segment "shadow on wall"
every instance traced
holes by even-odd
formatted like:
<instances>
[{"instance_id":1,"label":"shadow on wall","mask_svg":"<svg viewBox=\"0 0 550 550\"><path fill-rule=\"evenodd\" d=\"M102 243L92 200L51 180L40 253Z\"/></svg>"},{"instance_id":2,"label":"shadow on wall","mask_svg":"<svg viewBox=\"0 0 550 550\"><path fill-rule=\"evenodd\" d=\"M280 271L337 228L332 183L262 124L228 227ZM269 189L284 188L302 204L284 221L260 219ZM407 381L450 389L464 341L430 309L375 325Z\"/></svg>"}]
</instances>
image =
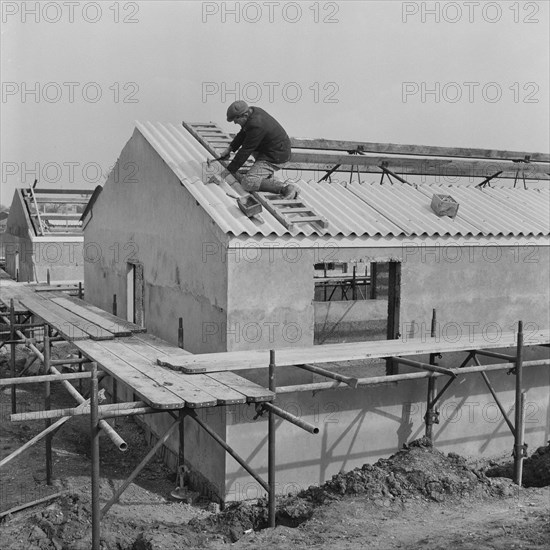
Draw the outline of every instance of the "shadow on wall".
<instances>
[{"instance_id":1,"label":"shadow on wall","mask_svg":"<svg viewBox=\"0 0 550 550\"><path fill-rule=\"evenodd\" d=\"M277 418L277 475L282 486L297 481L304 488L311 484L324 482L336 473L370 463L397 452L405 444L424 435L427 391L427 379L412 379L397 383L354 389L279 394L276 405L318 427L321 432L317 435L310 435L282 420ZM441 452L454 452L470 454L497 454L511 449L513 438L494 400L479 374L473 373L458 378L447 390L438 405L439 423L434 425L434 443ZM267 475L267 463L263 460L267 452L267 423L265 418L254 419L253 409L249 414L236 404L226 410L234 422L228 426L228 441L233 442L247 462L253 463L261 476ZM547 367L529 367L524 371L524 388L527 393L526 414L526 440L532 446L548 437L547 414L549 404ZM487 373L509 417L513 419L514 401L514 379L501 370ZM228 488L245 483L242 470L227 472ZM437 378L437 391L441 390L448 379Z\"/></svg>"}]
</instances>

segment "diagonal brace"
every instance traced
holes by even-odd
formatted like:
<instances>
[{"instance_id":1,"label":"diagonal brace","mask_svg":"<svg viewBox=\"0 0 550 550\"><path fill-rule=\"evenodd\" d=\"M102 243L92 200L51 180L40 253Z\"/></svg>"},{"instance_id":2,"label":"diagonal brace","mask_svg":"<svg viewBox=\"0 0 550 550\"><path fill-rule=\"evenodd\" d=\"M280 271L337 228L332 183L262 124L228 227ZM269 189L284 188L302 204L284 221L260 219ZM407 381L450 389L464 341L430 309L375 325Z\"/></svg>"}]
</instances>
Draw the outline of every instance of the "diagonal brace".
<instances>
[{"instance_id":1,"label":"diagonal brace","mask_svg":"<svg viewBox=\"0 0 550 550\"><path fill-rule=\"evenodd\" d=\"M227 443L215 432L206 423L202 421L195 411L189 410L188 416L192 418L221 446L256 480L264 489L269 495L269 486Z\"/></svg>"},{"instance_id":2,"label":"diagonal brace","mask_svg":"<svg viewBox=\"0 0 550 550\"><path fill-rule=\"evenodd\" d=\"M174 421L161 437L158 440L143 459L129 476L117 490L109 502L105 504L101 511L101 518L105 515L111 507L118 500L121 495L141 471L160 448L169 438L174 430L179 425L179 419Z\"/></svg>"},{"instance_id":3,"label":"diagonal brace","mask_svg":"<svg viewBox=\"0 0 550 550\"><path fill-rule=\"evenodd\" d=\"M515 429L497 395L489 380L489 379L485 372L481 371L480 370L480 374L485 382L497 405L502 414L505 421L510 429L513 436L515 437ZM474 360L477 366L482 366L478 359L474 355Z\"/></svg>"},{"instance_id":4,"label":"diagonal brace","mask_svg":"<svg viewBox=\"0 0 550 550\"><path fill-rule=\"evenodd\" d=\"M483 189L487 184L490 188L489 182L493 179L499 176L503 171L499 171L494 174L484 179L483 181L476 185L476 189L477 188Z\"/></svg>"},{"instance_id":5,"label":"diagonal brace","mask_svg":"<svg viewBox=\"0 0 550 550\"><path fill-rule=\"evenodd\" d=\"M447 381L447 382L430 403L429 402L428 409L430 410L434 408L437 402L438 402L445 392L455 380L457 378L453 377Z\"/></svg>"},{"instance_id":6,"label":"diagonal brace","mask_svg":"<svg viewBox=\"0 0 550 550\"><path fill-rule=\"evenodd\" d=\"M495 358L504 360L510 362L515 362L517 357L506 354L504 354L487 350L474 350L474 357L475 359L475 355L481 355Z\"/></svg>"}]
</instances>

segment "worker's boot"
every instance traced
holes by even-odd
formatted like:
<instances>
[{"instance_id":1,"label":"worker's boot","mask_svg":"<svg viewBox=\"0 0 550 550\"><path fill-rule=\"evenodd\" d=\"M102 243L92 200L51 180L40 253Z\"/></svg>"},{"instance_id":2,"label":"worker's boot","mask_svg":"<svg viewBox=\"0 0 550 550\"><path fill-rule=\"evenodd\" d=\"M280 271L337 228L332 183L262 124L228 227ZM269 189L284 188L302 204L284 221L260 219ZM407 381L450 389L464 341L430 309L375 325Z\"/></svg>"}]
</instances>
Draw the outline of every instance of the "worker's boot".
<instances>
[{"instance_id":1,"label":"worker's boot","mask_svg":"<svg viewBox=\"0 0 550 550\"><path fill-rule=\"evenodd\" d=\"M266 178L261 182L259 191L264 192L269 192L281 195L284 199L293 199L297 197L299 191L298 187L291 183L284 183L277 180L273 178Z\"/></svg>"}]
</instances>

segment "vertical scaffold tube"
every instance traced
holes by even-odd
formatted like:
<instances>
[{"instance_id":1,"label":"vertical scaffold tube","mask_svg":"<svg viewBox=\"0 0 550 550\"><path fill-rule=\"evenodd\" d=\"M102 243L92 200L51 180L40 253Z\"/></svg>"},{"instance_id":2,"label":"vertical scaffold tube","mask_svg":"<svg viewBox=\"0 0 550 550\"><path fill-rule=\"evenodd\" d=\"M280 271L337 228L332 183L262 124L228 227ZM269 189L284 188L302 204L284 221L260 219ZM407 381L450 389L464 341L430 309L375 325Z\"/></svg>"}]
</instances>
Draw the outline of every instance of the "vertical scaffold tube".
<instances>
[{"instance_id":1,"label":"vertical scaffold tube","mask_svg":"<svg viewBox=\"0 0 550 550\"><path fill-rule=\"evenodd\" d=\"M10 301L10 338L11 342L10 346L11 350L11 377L14 378L16 377L16 348L15 339L16 335L15 324L15 310L13 297ZM11 406L12 414L15 414L17 412L16 395L16 386L14 383L11 387Z\"/></svg>"},{"instance_id":2,"label":"vertical scaffold tube","mask_svg":"<svg viewBox=\"0 0 550 550\"><path fill-rule=\"evenodd\" d=\"M91 451L92 473L92 546L92 550L100 550L100 507L99 492L100 476L99 453L99 434L100 436L98 405L98 392L97 363L92 362L92 373L90 393L90 401L91 409L90 413L91 423Z\"/></svg>"},{"instance_id":3,"label":"vertical scaffold tube","mask_svg":"<svg viewBox=\"0 0 550 550\"><path fill-rule=\"evenodd\" d=\"M52 484L53 469L52 464L52 440L53 434L49 433L45 439L46 461L46 482L48 486ZM50 359L51 361L50 326L45 326L44 343L44 349L43 353L44 357L44 364L45 372L48 374L51 366ZM45 382L45 410L51 410L51 391L50 382ZM49 419L45 419L45 427L48 428L53 422Z\"/></svg>"},{"instance_id":4,"label":"vertical scaffold tube","mask_svg":"<svg viewBox=\"0 0 550 550\"><path fill-rule=\"evenodd\" d=\"M428 379L427 402L427 407L425 419L425 435L431 442L433 439L433 430L434 418L435 416L433 407L431 405L435 399L437 387L436 386L436 379L433 375ZM431 336L433 339L436 335L436 328L437 324L436 317L436 309L433 309L431 328ZM429 365L435 365L436 354L430 352L429 361Z\"/></svg>"},{"instance_id":5,"label":"vertical scaffold tube","mask_svg":"<svg viewBox=\"0 0 550 550\"><path fill-rule=\"evenodd\" d=\"M268 413L268 484L269 488L268 499L268 521L269 527L275 527L275 416L274 412L270 411ZM270 350L269 377L269 390L275 393L276 391L275 368L275 350Z\"/></svg>"},{"instance_id":6,"label":"vertical scaffold tube","mask_svg":"<svg viewBox=\"0 0 550 550\"><path fill-rule=\"evenodd\" d=\"M521 486L522 480L523 456L523 408L522 385L523 348L523 324L520 320L518 324L517 343L517 354L515 372L516 376L515 395L515 434L514 457L514 480L516 484Z\"/></svg>"}]
</instances>

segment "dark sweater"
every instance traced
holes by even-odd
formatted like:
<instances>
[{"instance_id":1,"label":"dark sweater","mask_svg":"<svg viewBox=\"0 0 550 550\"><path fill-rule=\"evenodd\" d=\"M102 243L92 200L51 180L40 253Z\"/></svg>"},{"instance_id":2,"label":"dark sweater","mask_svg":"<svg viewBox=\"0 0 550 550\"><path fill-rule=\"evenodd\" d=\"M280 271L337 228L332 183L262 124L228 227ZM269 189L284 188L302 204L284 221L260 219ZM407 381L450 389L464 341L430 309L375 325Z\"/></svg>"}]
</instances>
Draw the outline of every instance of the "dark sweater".
<instances>
[{"instance_id":1,"label":"dark sweater","mask_svg":"<svg viewBox=\"0 0 550 550\"><path fill-rule=\"evenodd\" d=\"M276 164L287 162L290 158L291 150L290 138L280 124L264 110L258 107L251 107L252 111L243 127L230 144L231 151L239 150L228 167L229 172L236 173L253 152L257 152L256 160L264 160Z\"/></svg>"}]
</instances>

